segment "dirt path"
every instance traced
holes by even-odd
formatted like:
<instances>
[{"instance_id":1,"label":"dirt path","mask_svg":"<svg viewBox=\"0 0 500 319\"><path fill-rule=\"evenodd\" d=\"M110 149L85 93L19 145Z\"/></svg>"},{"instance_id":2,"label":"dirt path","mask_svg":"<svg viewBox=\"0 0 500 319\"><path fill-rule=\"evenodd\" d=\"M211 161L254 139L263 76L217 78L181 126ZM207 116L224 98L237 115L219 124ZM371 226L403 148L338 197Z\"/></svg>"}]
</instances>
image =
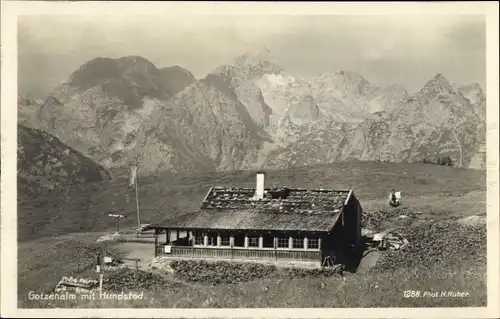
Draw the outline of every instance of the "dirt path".
<instances>
[{"instance_id":1,"label":"dirt path","mask_svg":"<svg viewBox=\"0 0 500 319\"><path fill-rule=\"evenodd\" d=\"M111 249L116 251L121 254L123 258L140 259L139 264L139 269L147 269L151 262L154 257L154 244L148 243L118 242L120 243L115 243L109 245ZM131 267L135 267L135 261L125 261L126 265L130 265Z\"/></svg>"},{"instance_id":2,"label":"dirt path","mask_svg":"<svg viewBox=\"0 0 500 319\"><path fill-rule=\"evenodd\" d=\"M375 251L367 251L365 256L362 258L357 270L358 273L362 273L366 272L375 266L380 257L381 257L382 253L379 251L373 250Z\"/></svg>"}]
</instances>

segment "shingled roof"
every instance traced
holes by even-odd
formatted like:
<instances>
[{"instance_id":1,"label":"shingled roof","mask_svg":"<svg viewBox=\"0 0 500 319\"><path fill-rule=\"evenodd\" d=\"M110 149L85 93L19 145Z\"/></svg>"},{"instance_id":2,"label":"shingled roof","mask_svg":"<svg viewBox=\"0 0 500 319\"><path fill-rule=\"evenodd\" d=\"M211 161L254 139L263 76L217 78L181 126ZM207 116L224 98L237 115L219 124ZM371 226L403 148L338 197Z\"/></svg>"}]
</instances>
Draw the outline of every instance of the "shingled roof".
<instances>
[{"instance_id":1,"label":"shingled roof","mask_svg":"<svg viewBox=\"0 0 500 319\"><path fill-rule=\"evenodd\" d=\"M199 210L177 217L167 219L157 225L151 225L151 228L160 227L195 229L218 229L261 230L304 231L330 231L339 217L343 207L350 194L350 190L327 190L319 189L311 190L295 188L265 188L265 197L260 200L253 199L255 188L236 188L212 187L205 197Z\"/></svg>"},{"instance_id":2,"label":"shingled roof","mask_svg":"<svg viewBox=\"0 0 500 319\"><path fill-rule=\"evenodd\" d=\"M316 189L312 190L296 188L289 188L285 187L279 188L271 188L265 189L265 198L261 200L254 200L255 188L236 188L212 187L202 202L201 209L253 209L279 211L329 211L342 208L349 195L350 190L330 190Z\"/></svg>"},{"instance_id":3,"label":"shingled roof","mask_svg":"<svg viewBox=\"0 0 500 319\"><path fill-rule=\"evenodd\" d=\"M178 217L165 220L155 227L185 228L186 229L214 229L223 230L227 229L242 230L264 230L287 231L310 231L327 232L332 228L340 215L340 210L325 212L323 214L302 212L298 213L275 213L263 212L257 209L242 210L212 209L210 210L201 210L186 214Z\"/></svg>"}]
</instances>

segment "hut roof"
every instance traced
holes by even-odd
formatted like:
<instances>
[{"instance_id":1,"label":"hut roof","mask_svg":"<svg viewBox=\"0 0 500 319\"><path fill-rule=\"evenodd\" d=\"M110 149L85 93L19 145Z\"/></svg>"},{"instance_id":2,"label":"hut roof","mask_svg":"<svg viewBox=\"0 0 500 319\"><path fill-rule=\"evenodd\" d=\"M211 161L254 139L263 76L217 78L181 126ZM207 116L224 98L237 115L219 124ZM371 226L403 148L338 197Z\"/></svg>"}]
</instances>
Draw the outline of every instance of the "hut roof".
<instances>
[{"instance_id":1,"label":"hut roof","mask_svg":"<svg viewBox=\"0 0 500 319\"><path fill-rule=\"evenodd\" d=\"M254 199L255 188L236 188L212 187L203 200L200 209L174 218L168 218L158 224L150 225L150 228L160 227L171 228L202 229L217 229L295 231L311 231L326 232L331 229L339 217L344 206L350 195L351 191L347 190L329 190L317 189L313 190L294 188L265 188L265 198L258 200Z\"/></svg>"}]
</instances>

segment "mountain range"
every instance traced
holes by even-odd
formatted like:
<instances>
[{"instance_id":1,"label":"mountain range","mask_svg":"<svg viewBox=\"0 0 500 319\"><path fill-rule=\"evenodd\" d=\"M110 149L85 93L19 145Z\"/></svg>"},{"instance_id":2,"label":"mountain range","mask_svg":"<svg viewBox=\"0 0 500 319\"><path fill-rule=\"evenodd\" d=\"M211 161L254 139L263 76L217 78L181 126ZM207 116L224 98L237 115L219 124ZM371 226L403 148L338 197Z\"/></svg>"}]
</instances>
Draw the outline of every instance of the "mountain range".
<instances>
[{"instance_id":1,"label":"mountain range","mask_svg":"<svg viewBox=\"0 0 500 319\"><path fill-rule=\"evenodd\" d=\"M196 79L190 71L179 66L158 68L143 57L130 56L117 59L97 58L86 63L76 70L42 102L19 97L18 119L21 124L48 132L72 148L110 170L126 167L133 160L139 160L141 172L153 174L160 171L189 172L283 168L351 160L415 162L449 155L458 167L479 168L484 161L481 156L485 143L486 96L478 84L456 84L449 81L441 74L434 75L417 93L411 95L401 86L378 87L354 72L342 70L305 78L291 75L278 65L268 48L254 54L243 54L230 63L216 67L205 77Z\"/></svg>"}]
</instances>

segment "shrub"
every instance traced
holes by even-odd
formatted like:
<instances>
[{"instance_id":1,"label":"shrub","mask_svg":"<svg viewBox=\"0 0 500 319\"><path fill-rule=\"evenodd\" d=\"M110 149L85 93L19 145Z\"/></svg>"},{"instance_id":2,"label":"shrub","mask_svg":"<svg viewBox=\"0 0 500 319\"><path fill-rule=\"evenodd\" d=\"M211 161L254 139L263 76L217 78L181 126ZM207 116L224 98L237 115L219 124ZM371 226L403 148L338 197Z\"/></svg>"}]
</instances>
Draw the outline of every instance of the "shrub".
<instances>
[{"instance_id":1,"label":"shrub","mask_svg":"<svg viewBox=\"0 0 500 319\"><path fill-rule=\"evenodd\" d=\"M418 162L428 164L433 164L447 166L452 166L454 165L452 160L450 156L446 156L444 157L440 157L435 161L432 160L426 157L422 160Z\"/></svg>"}]
</instances>

